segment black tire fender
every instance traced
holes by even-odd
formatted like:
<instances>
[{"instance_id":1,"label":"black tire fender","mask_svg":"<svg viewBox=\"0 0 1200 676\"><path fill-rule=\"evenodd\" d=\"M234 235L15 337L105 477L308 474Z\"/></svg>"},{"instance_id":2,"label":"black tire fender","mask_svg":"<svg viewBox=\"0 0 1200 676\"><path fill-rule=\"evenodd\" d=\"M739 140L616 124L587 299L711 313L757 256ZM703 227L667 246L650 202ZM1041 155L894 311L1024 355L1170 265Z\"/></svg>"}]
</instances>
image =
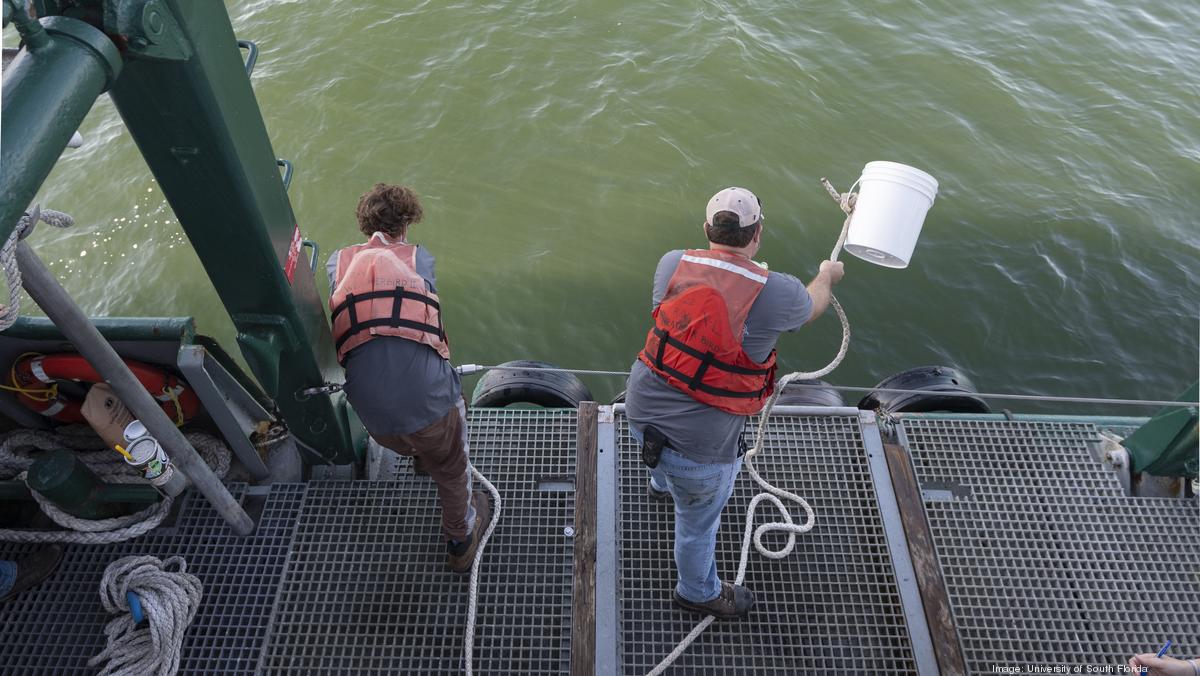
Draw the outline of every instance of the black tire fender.
<instances>
[{"instance_id":1,"label":"black tire fender","mask_svg":"<svg viewBox=\"0 0 1200 676\"><path fill-rule=\"evenodd\" d=\"M499 408L515 404L529 404L550 408L578 408L580 402L593 400L591 392L581 380L573 374L560 371L542 371L558 367L547 362L528 360L518 360L503 363L499 366L519 368L520 370L497 369L489 370L480 378L473 391L471 406L485 408Z\"/></svg>"},{"instance_id":2,"label":"black tire fender","mask_svg":"<svg viewBox=\"0 0 1200 676\"><path fill-rule=\"evenodd\" d=\"M893 393L872 391L858 403L858 408L866 410L882 409L891 412L940 412L963 413L990 413L990 408L984 400L974 395L978 391L968 377L956 368L944 366L922 366L894 374L877 384L875 388L919 390L923 393Z\"/></svg>"},{"instance_id":3,"label":"black tire fender","mask_svg":"<svg viewBox=\"0 0 1200 676\"><path fill-rule=\"evenodd\" d=\"M846 405L843 397L830 383L824 380L812 380L794 381L788 384L776 400L776 405L792 405L841 407Z\"/></svg>"}]
</instances>

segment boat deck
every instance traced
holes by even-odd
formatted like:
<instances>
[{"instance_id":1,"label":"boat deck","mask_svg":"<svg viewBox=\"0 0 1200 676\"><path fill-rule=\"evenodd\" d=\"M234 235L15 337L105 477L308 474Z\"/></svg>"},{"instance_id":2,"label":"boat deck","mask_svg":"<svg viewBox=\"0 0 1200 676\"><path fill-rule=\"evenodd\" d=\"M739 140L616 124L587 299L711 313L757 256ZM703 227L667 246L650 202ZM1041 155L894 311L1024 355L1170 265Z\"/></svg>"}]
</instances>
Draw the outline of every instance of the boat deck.
<instances>
[{"instance_id":1,"label":"boat deck","mask_svg":"<svg viewBox=\"0 0 1200 676\"><path fill-rule=\"evenodd\" d=\"M747 580L761 600L748 621L715 623L679 660L671 673L956 673L956 659L973 675L1029 665L1114 665L1172 639L1179 655L1200 655L1200 514L1192 500L1131 498L1095 454L1099 430L1090 423L982 420L964 416L905 416L890 430L851 408L779 412L771 420L766 454L756 465L771 482L809 498L818 521L787 559L772 562L752 553ZM104 547L69 546L60 571L40 587L0 606L0 672L26 674L77 671L103 647L106 616L99 603L98 584L105 565L125 555L183 556L204 585L204 599L184 642L181 673L385 672L461 674L467 581L444 570L433 484L402 461L382 463L375 480L232 487L260 525L251 537L235 537L198 494L183 499L170 522L139 539ZM573 662L594 667L574 672L640 674L652 668L699 619L672 606L671 507L649 500L642 469L620 413L602 407L588 411L475 410L471 414L472 460L503 494L505 511L484 560L474 666L478 674L569 673ZM718 537L718 569L727 577L736 570L746 506L756 490L745 472L739 478ZM595 604L579 613L572 601L588 594L594 570ZM902 483L904 462L919 485L915 502ZM0 557L29 552L33 546L0 543ZM776 518L765 502L758 522ZM950 610L940 620L935 611L940 598ZM598 452L579 463L577 447Z\"/></svg>"}]
</instances>

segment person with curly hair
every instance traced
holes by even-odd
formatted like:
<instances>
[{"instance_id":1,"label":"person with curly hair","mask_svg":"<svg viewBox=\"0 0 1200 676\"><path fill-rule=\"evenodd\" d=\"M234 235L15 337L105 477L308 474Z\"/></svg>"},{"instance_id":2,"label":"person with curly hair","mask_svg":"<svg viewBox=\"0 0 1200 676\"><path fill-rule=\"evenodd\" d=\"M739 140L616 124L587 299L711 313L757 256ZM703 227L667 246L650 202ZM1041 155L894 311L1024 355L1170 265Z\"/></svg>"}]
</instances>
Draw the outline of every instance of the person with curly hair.
<instances>
[{"instance_id":1,"label":"person with curly hair","mask_svg":"<svg viewBox=\"0 0 1200 676\"><path fill-rule=\"evenodd\" d=\"M330 305L335 347L346 374L344 389L348 400L372 438L382 446L413 459L415 471L429 474L436 484L442 511L442 533L447 545L448 567L459 574L470 572L478 544L478 535L485 531L492 514L486 491L473 491L467 442L466 414L458 375L449 362L450 350L443 324L432 255L423 247L407 242L409 228L422 220L423 210L415 192L407 186L379 183L361 197L357 206L357 225L368 241L333 252L327 265L331 291Z\"/></svg>"}]
</instances>

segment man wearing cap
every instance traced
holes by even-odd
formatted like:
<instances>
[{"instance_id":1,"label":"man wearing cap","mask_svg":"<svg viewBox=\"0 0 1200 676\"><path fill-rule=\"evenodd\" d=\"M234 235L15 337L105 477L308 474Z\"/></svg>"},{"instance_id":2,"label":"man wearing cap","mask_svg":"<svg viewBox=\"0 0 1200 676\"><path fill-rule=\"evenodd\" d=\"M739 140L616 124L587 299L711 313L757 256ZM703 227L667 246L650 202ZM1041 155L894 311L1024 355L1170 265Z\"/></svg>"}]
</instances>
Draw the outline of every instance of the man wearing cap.
<instances>
[{"instance_id":1,"label":"man wearing cap","mask_svg":"<svg viewBox=\"0 0 1200 676\"><path fill-rule=\"evenodd\" d=\"M652 300L654 324L627 380L626 411L632 434L641 446L643 462L652 468L648 489L652 499L674 502L675 520L674 556L679 576L673 597L679 606L723 618L744 617L756 601L751 591L718 579L714 553L721 512L731 495L744 451L740 436L748 416L758 413L773 390L775 373L775 344L781 332L797 330L823 313L829 304L832 286L843 277L842 263L825 261L808 287L791 275L770 271L752 260L759 250L763 226L761 203L751 191L732 186L715 194L707 205L704 227L709 244L707 249L670 251L659 261L654 278Z\"/></svg>"}]
</instances>

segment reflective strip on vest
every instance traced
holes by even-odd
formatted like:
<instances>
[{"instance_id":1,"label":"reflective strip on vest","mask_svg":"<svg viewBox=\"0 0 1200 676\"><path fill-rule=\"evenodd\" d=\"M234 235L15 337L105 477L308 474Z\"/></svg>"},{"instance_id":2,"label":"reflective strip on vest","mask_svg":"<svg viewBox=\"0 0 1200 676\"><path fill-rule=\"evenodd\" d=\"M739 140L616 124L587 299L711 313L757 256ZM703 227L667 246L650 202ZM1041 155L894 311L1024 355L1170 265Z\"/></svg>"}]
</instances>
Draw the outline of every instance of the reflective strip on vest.
<instances>
[{"instance_id":1,"label":"reflective strip on vest","mask_svg":"<svg viewBox=\"0 0 1200 676\"><path fill-rule=\"evenodd\" d=\"M734 273L763 285L767 284L768 276L757 274L737 265L719 259L707 258L686 254L680 259L683 261L717 268Z\"/></svg>"}]
</instances>

